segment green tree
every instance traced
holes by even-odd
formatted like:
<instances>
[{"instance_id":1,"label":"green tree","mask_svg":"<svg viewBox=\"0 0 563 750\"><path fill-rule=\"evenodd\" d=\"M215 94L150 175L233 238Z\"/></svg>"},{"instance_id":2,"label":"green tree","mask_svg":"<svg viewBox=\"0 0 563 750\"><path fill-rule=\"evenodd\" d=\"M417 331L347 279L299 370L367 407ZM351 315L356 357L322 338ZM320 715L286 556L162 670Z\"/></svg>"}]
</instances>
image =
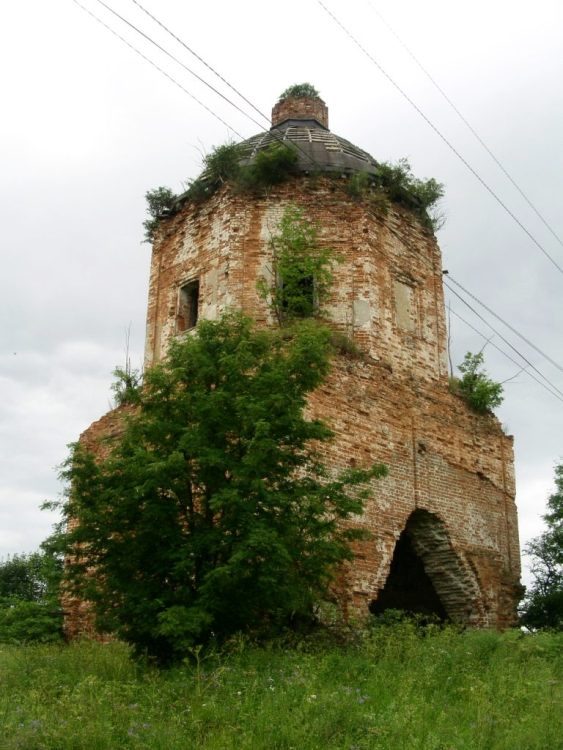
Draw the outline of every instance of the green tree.
<instances>
[{"instance_id":1,"label":"green tree","mask_svg":"<svg viewBox=\"0 0 563 750\"><path fill-rule=\"evenodd\" d=\"M462 396L471 407L478 413L487 413L500 405L503 400L503 385L491 379L483 368L484 356L482 352L475 354L467 352L463 362L457 367L462 374L462 378L451 378L451 384L452 390Z\"/></svg>"},{"instance_id":2,"label":"green tree","mask_svg":"<svg viewBox=\"0 0 563 750\"><path fill-rule=\"evenodd\" d=\"M61 638L62 618L58 598L58 589L62 566L61 558L46 551L16 555L0 562L0 642L21 642L39 641L46 642Z\"/></svg>"},{"instance_id":3,"label":"green tree","mask_svg":"<svg viewBox=\"0 0 563 750\"><path fill-rule=\"evenodd\" d=\"M39 601L44 597L47 587L47 582L45 574L45 558L40 552L29 554L14 555L0 562L0 600L13 599L32 601Z\"/></svg>"},{"instance_id":4,"label":"green tree","mask_svg":"<svg viewBox=\"0 0 563 750\"><path fill-rule=\"evenodd\" d=\"M248 319L232 314L217 322L201 321L194 336L173 343L166 361L147 371L135 414L128 418L122 436L113 441L108 458L98 460L77 443L63 473L72 486L63 513L73 523L61 542L73 556L67 568L68 583L77 594L93 603L99 627L113 631L140 651L165 662L185 656L195 645L226 638L236 631L273 632L312 614L314 603L325 594L338 564L352 556L349 543L361 533L343 521L360 512L371 480L386 471L380 465L335 476L321 461L317 448L333 436L326 423L303 416L308 394L320 384L329 370L329 332L311 321L302 321L291 330L255 330Z\"/></svg>"},{"instance_id":5,"label":"green tree","mask_svg":"<svg viewBox=\"0 0 563 750\"><path fill-rule=\"evenodd\" d=\"M555 467L555 492L550 495L547 503L548 511L543 517L547 527L545 531L527 545L526 550L532 561L531 570L534 580L532 586L525 599L523 620L524 624L534 628L548 627L563 630L563 462Z\"/></svg>"}]
</instances>

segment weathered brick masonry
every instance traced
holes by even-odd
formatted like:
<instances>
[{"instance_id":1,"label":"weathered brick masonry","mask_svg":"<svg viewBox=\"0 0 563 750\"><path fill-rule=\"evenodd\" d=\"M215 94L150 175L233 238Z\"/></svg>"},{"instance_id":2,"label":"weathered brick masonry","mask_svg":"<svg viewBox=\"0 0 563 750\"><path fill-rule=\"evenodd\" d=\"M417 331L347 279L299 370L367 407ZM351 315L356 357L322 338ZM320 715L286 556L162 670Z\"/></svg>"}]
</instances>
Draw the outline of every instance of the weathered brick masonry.
<instances>
[{"instance_id":1,"label":"weathered brick masonry","mask_svg":"<svg viewBox=\"0 0 563 750\"><path fill-rule=\"evenodd\" d=\"M318 224L322 241L333 248L339 259L331 296L320 312L330 325L348 335L366 355L362 358L336 356L329 379L310 399L310 412L328 422L337 436L325 449L327 462L336 469L382 461L389 466L389 476L376 482L362 517L354 521L372 531L372 539L357 544L355 561L344 570L339 589L343 607L358 615L398 602L416 609L413 587L433 595L446 615L469 624L504 627L513 623L519 591L520 564L514 482L512 438L504 434L495 416L474 414L460 398L449 392L441 256L435 237L410 211L392 203L386 213L365 199L352 199L340 188L351 172L375 168L370 156L329 132L326 105L319 99L278 103L273 121L284 140L309 145L318 166L326 149L325 169L313 176L300 151L301 173L261 197L233 192L227 185L202 203L183 202L172 216L162 221L153 250L148 304L145 361L147 367L164 357L171 339L186 334L185 306L195 304L197 318L214 319L230 308L242 309L264 326L273 323L268 305L257 293L257 280L272 277L272 239L285 208L292 203ZM87 430L81 438L93 447L108 430L118 429L119 416L112 412ZM268 133L246 142L256 151L268 145Z\"/></svg>"}]
</instances>

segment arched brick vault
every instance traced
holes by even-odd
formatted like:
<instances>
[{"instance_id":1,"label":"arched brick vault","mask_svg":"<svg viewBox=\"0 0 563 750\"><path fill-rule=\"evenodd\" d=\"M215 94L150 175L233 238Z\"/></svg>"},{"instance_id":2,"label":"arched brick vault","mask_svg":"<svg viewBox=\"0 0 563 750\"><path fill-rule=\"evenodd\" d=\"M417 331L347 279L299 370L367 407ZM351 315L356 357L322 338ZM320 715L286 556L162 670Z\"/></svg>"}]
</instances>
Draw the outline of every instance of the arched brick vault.
<instances>
[{"instance_id":1,"label":"arched brick vault","mask_svg":"<svg viewBox=\"0 0 563 750\"><path fill-rule=\"evenodd\" d=\"M383 611L376 606L387 598L389 605L413 611L434 612L454 622L466 624L477 624L484 616L481 591L475 572L453 549L445 522L439 516L424 509L416 509L409 517L397 541L389 564L384 587L378 591L370 608L376 611ZM420 598L412 588L418 585L428 587L428 597L436 595L437 600L432 608L419 610ZM398 580L406 571L400 571L401 562L397 556L401 554L408 557L407 564L410 568L411 580ZM393 592L388 592L389 584L401 587Z\"/></svg>"}]
</instances>

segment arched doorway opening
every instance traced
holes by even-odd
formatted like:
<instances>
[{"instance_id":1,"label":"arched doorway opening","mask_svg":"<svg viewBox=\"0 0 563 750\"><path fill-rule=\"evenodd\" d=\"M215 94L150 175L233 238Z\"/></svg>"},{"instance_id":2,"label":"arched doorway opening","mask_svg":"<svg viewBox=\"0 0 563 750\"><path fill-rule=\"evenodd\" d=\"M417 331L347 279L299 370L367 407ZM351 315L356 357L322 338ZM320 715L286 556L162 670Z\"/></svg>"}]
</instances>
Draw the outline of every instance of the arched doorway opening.
<instances>
[{"instance_id":1,"label":"arched doorway opening","mask_svg":"<svg viewBox=\"0 0 563 750\"><path fill-rule=\"evenodd\" d=\"M443 620L447 620L447 614L429 576L426 572L422 561L416 553L414 546L408 533L404 530L396 544L389 574L384 587L380 592L378 597L370 604L370 611L374 614L381 614L388 609L402 610L410 614L422 615Z\"/></svg>"},{"instance_id":2,"label":"arched doorway opening","mask_svg":"<svg viewBox=\"0 0 563 750\"><path fill-rule=\"evenodd\" d=\"M388 576L384 586L370 605L370 612L380 614L389 609L395 609L444 621L448 619L455 622L468 623L476 618L479 599L479 587L473 572L465 566L452 548L444 522L435 514L419 509L412 513L396 544Z\"/></svg>"}]
</instances>

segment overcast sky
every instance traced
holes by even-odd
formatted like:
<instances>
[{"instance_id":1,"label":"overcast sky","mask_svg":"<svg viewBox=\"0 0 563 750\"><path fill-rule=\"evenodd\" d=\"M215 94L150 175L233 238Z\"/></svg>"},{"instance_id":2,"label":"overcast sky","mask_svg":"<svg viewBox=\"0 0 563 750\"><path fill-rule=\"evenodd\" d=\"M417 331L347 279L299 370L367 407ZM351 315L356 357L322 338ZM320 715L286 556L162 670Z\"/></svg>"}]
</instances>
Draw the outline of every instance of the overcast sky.
<instances>
[{"instance_id":1,"label":"overcast sky","mask_svg":"<svg viewBox=\"0 0 563 750\"><path fill-rule=\"evenodd\" d=\"M201 154L239 134L247 138L261 129L130 30L96 0L80 1L145 53L227 123L220 122L70 0L21 0L3 6L0 28L0 62L3 78L0 126L2 239L0 381L0 556L35 549L50 531L53 516L39 510L40 503L60 493L56 467L67 455L66 445L109 408L113 367L124 362L126 331L130 326L132 364L142 362L150 248L142 242L146 190L165 184L177 191L200 170ZM343 33L316 0L290 0L273 6L258 2L143 0L144 4L267 115L283 88L307 80L316 86L329 107L330 129L371 153L378 161L408 157L417 176L434 177L447 186L443 207L448 220L438 236L448 272L561 365L563 361L562 275L389 81ZM561 267L563 247L529 207L383 22L379 13L432 75L561 238L563 234L561 206L563 163L563 5L557 0L455 3L450 0L325 0L334 13L482 177ZM563 404L522 371L490 345L485 350L488 371L496 381L511 378L498 416L515 439L518 502L522 542L541 531L546 498L552 486L554 464L563 457ZM230 97L233 93L144 15L132 0L106 1ZM491 317L492 324L562 392L563 373ZM485 340L452 315L451 334L453 362L482 347ZM492 332L453 296L450 307L489 336ZM520 359L496 334L491 341Z\"/></svg>"}]
</instances>

